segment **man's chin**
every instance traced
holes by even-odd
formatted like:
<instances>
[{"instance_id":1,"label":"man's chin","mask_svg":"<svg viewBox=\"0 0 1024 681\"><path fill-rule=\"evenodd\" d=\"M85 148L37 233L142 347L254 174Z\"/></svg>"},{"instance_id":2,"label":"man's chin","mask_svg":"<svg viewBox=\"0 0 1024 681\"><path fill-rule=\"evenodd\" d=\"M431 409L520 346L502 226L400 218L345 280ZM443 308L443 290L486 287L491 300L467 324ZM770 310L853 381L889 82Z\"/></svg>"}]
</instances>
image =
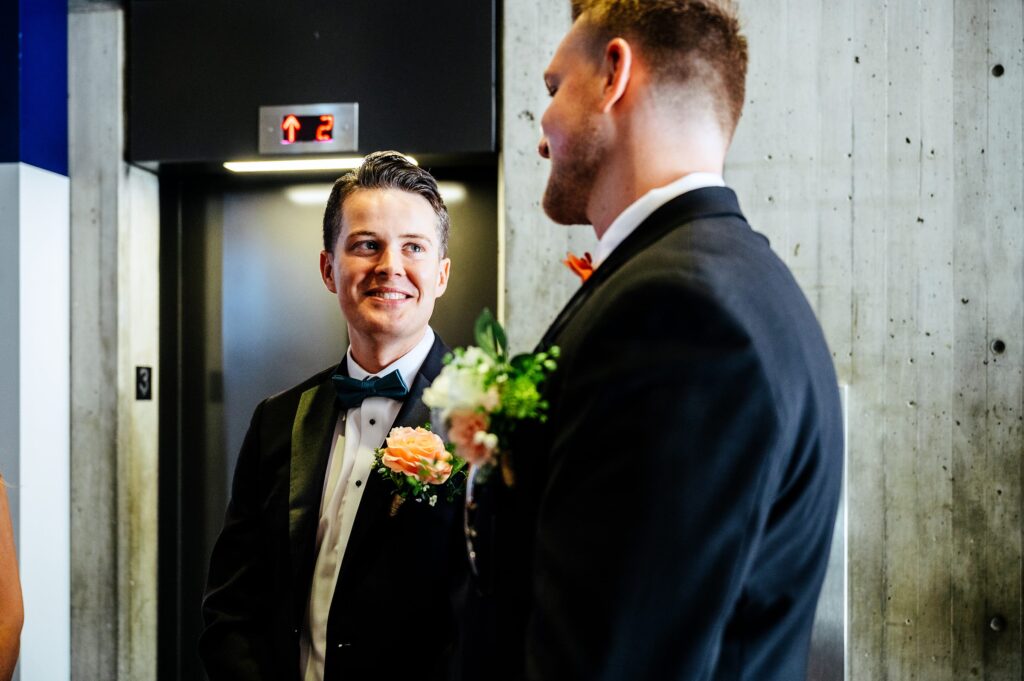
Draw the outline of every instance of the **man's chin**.
<instances>
[{"instance_id":1,"label":"man's chin","mask_svg":"<svg viewBox=\"0 0 1024 681\"><path fill-rule=\"evenodd\" d=\"M568 226L575 225L585 225L590 224L584 210L568 201L561 200L557 194L552 194L546 190L543 198L542 205L545 214L555 223Z\"/></svg>"},{"instance_id":2,"label":"man's chin","mask_svg":"<svg viewBox=\"0 0 1024 681\"><path fill-rule=\"evenodd\" d=\"M425 319L421 311L408 308L378 308L364 311L357 318L348 319L349 326L355 326L364 336L392 341L398 339L414 337L421 337L429 323L429 314Z\"/></svg>"}]
</instances>

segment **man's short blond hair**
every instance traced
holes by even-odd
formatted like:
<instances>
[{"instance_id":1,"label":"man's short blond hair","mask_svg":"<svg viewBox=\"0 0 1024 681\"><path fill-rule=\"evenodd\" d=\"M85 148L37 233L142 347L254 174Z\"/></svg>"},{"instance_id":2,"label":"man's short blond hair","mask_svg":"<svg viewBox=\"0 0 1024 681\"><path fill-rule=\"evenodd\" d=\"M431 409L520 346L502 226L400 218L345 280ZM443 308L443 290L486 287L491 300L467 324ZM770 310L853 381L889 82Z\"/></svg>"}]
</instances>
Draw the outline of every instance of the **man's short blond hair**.
<instances>
[{"instance_id":1,"label":"man's short blond hair","mask_svg":"<svg viewBox=\"0 0 1024 681\"><path fill-rule=\"evenodd\" d=\"M722 129L731 137L740 118L744 102L748 52L746 39L742 34L735 4L729 0L571 0L573 21L585 14L585 21L602 47L612 38L621 37L637 45L653 72L656 82L666 85L701 86L711 95Z\"/></svg>"}]
</instances>

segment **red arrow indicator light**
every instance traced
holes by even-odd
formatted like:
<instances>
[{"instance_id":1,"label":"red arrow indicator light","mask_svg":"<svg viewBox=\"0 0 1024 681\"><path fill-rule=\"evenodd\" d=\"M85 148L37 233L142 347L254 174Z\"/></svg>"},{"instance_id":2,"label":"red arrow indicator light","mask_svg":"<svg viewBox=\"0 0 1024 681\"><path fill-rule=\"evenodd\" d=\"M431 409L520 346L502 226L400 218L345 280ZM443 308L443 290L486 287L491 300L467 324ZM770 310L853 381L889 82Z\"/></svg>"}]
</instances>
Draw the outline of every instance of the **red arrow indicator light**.
<instances>
[{"instance_id":1,"label":"red arrow indicator light","mask_svg":"<svg viewBox=\"0 0 1024 681\"><path fill-rule=\"evenodd\" d=\"M284 132L284 139L282 139L282 143L289 144L294 143L296 139L296 134L299 129L301 129L301 125L295 114L290 114L284 118L281 127Z\"/></svg>"}]
</instances>

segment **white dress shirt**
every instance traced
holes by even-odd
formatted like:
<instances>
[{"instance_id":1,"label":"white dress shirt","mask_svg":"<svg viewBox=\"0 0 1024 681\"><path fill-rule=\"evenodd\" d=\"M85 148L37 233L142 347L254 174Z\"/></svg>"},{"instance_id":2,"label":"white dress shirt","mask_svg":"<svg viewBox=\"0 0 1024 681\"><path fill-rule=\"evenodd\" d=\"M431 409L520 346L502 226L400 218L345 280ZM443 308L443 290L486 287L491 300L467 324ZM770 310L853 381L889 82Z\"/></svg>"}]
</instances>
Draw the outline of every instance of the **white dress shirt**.
<instances>
[{"instance_id":1,"label":"white dress shirt","mask_svg":"<svg viewBox=\"0 0 1024 681\"><path fill-rule=\"evenodd\" d=\"M300 673L304 681L322 681L324 677L327 623L338 576L355 518L368 477L372 472L374 450L382 445L403 403L383 396L366 398L359 406L341 412L335 427L322 497L316 539L316 561L300 646ZM363 381L370 376L383 376L397 369L407 386L411 386L434 342L435 335L429 326L423 339L407 354L375 374L371 374L356 363L349 348L346 359L349 376Z\"/></svg>"},{"instance_id":2,"label":"white dress shirt","mask_svg":"<svg viewBox=\"0 0 1024 681\"><path fill-rule=\"evenodd\" d=\"M696 189L713 186L726 186L723 179L720 175L713 173L698 172L688 174L669 184L649 191L625 209L612 223L599 240L598 247L593 259L593 265L595 269L647 218L656 210L669 201L682 194Z\"/></svg>"}]
</instances>

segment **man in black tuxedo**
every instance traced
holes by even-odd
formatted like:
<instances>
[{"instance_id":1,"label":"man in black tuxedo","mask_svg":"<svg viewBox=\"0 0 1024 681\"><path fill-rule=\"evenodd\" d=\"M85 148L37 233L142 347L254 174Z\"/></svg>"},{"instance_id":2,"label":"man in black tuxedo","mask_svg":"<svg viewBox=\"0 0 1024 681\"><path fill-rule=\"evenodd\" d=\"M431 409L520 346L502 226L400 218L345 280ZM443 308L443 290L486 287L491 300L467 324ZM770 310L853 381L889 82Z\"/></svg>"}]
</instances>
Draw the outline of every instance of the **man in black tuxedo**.
<instances>
[{"instance_id":1,"label":"man in black tuxedo","mask_svg":"<svg viewBox=\"0 0 1024 681\"><path fill-rule=\"evenodd\" d=\"M380 447L392 426L422 426L430 417L419 396L439 372L446 347L428 326L435 301L446 289L450 264L447 255L449 218L433 177L393 151L369 155L358 170L337 180L325 209L321 274L326 287L337 297L348 326L350 346L342 362L261 403L255 411L237 463L225 525L213 551L203 609L205 625L199 646L210 680L318 681L322 679L451 679L456 634L455 610L466 574L460 503L439 499L435 506L407 501L392 514L392 484L371 470L374 449Z\"/></svg>"},{"instance_id":2,"label":"man in black tuxedo","mask_svg":"<svg viewBox=\"0 0 1024 681\"><path fill-rule=\"evenodd\" d=\"M572 25L544 75L552 99L542 119L541 155L552 162L543 208L559 224L592 224L599 239L593 272L547 331L541 346L560 345L559 367L546 386L551 405L549 422L523 430L511 448L516 486L499 495L494 517L488 517L484 496L473 520L484 590L494 599L490 642L508 677L536 680L803 680L813 619L827 560L841 485L843 434L836 374L820 326L791 273L743 217L735 195L722 181L724 159L743 106L747 48L730 3L713 0L575 0Z\"/></svg>"}]
</instances>

